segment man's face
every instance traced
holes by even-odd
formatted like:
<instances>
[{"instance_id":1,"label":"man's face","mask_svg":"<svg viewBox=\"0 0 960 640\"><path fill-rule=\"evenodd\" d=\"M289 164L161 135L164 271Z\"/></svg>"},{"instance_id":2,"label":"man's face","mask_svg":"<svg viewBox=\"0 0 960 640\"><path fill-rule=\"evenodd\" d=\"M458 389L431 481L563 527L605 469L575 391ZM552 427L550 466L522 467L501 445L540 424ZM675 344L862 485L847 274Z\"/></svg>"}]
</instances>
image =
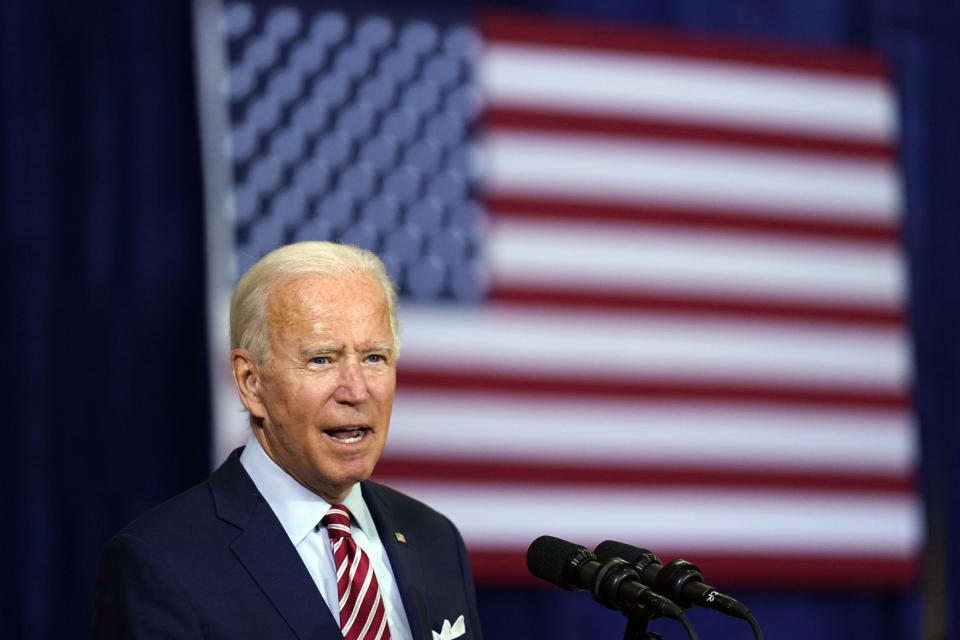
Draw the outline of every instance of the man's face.
<instances>
[{"instance_id":1,"label":"man's face","mask_svg":"<svg viewBox=\"0 0 960 640\"><path fill-rule=\"evenodd\" d=\"M254 427L254 431L268 455L295 479L331 503L340 502L354 484L369 477L384 448L396 386L395 349L384 291L369 273L344 276L308 275L281 283L269 294L267 307L271 354L268 363L253 366L254 375L237 381L254 390L254 401L246 403L252 414L263 419L262 428Z\"/></svg>"}]
</instances>

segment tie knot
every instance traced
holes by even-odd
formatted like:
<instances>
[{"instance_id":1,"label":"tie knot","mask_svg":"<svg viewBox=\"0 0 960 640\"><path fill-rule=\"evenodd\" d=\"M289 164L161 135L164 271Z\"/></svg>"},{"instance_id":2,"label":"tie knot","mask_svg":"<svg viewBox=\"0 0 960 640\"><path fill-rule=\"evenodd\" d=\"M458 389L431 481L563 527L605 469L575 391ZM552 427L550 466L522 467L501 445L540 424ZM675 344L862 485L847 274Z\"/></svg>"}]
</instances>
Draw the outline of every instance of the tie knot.
<instances>
[{"instance_id":1,"label":"tie knot","mask_svg":"<svg viewBox=\"0 0 960 640\"><path fill-rule=\"evenodd\" d=\"M350 525L350 512L344 505L333 505L321 520L321 524L328 529L328 533L331 539L335 539L351 536Z\"/></svg>"}]
</instances>

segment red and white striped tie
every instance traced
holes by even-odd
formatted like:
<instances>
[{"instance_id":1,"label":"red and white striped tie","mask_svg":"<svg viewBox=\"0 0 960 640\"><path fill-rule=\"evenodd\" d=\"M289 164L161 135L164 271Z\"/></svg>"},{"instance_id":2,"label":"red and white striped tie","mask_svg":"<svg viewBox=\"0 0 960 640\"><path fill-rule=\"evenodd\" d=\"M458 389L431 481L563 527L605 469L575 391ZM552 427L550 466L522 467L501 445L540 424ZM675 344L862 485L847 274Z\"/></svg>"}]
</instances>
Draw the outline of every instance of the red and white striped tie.
<instances>
[{"instance_id":1,"label":"red and white striped tie","mask_svg":"<svg viewBox=\"0 0 960 640\"><path fill-rule=\"evenodd\" d=\"M389 640L390 633L377 580L368 557L352 538L350 527L350 512L342 505L333 505L320 522L327 528L332 545L339 598L340 625L345 640Z\"/></svg>"}]
</instances>

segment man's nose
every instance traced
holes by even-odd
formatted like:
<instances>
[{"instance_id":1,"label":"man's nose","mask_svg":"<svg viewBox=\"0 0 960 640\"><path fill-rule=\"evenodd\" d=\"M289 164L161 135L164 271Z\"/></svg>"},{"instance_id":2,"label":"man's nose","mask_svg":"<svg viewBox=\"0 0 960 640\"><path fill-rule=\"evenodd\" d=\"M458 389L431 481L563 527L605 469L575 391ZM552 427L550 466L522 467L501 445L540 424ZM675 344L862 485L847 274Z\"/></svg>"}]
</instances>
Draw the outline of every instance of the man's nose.
<instances>
[{"instance_id":1,"label":"man's nose","mask_svg":"<svg viewBox=\"0 0 960 640\"><path fill-rule=\"evenodd\" d=\"M334 398L336 402L343 404L357 404L365 401L368 397L368 387L360 363L346 360L341 363L340 376L337 387L334 393Z\"/></svg>"}]
</instances>

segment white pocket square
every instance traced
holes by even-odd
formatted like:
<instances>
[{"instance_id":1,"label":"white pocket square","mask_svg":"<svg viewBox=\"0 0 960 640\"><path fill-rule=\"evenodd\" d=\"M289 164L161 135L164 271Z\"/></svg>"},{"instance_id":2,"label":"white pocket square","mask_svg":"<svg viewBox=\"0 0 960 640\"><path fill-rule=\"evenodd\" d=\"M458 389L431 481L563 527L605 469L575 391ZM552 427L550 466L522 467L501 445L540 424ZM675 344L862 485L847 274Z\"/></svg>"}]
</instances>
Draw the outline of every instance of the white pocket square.
<instances>
[{"instance_id":1,"label":"white pocket square","mask_svg":"<svg viewBox=\"0 0 960 640\"><path fill-rule=\"evenodd\" d=\"M445 619L440 632L432 631L433 640L452 640L461 637L465 635L465 623L464 616L460 615L455 622L451 625L450 621Z\"/></svg>"}]
</instances>

